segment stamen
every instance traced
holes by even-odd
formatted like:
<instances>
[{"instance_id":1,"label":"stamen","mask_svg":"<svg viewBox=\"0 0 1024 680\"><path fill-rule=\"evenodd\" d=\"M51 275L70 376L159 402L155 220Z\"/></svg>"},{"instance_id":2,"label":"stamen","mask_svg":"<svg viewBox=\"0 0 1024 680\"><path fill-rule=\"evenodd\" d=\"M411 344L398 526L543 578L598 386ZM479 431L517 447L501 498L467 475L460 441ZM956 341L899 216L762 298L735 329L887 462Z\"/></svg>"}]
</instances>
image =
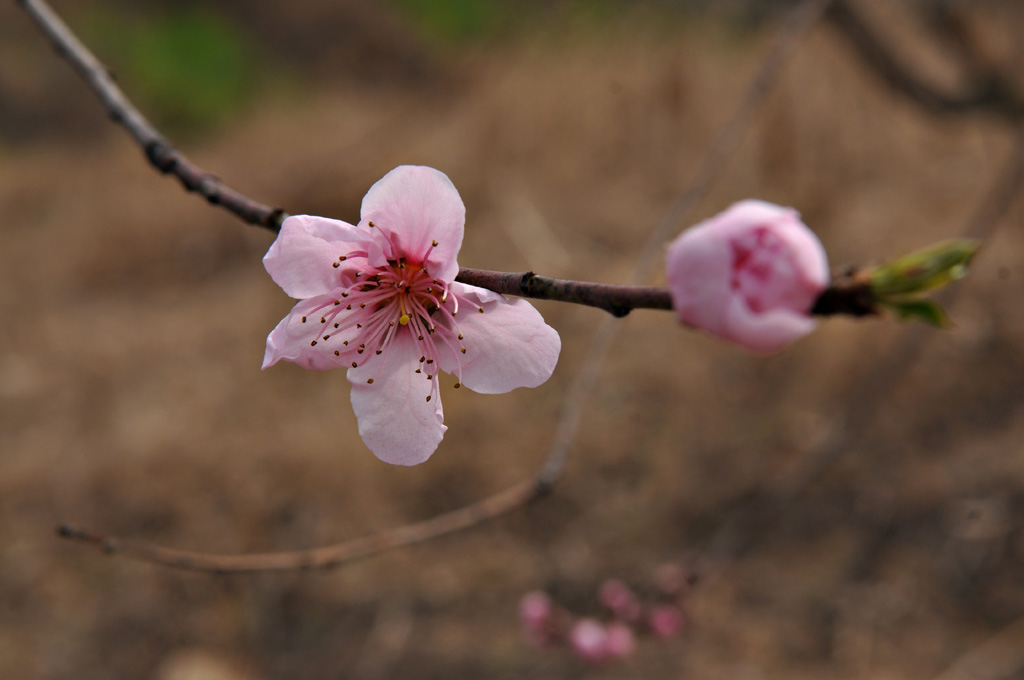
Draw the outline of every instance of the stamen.
<instances>
[{"instance_id":1,"label":"stamen","mask_svg":"<svg viewBox=\"0 0 1024 680\"><path fill-rule=\"evenodd\" d=\"M426 272L426 261L430 256L432 252L433 248L438 246L438 240L432 240L431 245L427 250L423 257L424 263L423 268Z\"/></svg>"},{"instance_id":2,"label":"stamen","mask_svg":"<svg viewBox=\"0 0 1024 680\"><path fill-rule=\"evenodd\" d=\"M373 378L370 378L366 380L367 384L373 384L374 380Z\"/></svg>"}]
</instances>

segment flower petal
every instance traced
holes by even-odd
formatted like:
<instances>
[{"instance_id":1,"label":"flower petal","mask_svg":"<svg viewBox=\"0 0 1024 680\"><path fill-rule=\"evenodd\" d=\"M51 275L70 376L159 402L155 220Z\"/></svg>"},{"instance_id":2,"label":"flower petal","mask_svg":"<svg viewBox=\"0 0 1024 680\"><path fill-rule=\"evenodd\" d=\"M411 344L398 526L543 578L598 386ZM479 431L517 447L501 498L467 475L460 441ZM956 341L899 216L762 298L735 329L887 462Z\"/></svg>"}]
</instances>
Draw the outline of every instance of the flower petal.
<instances>
[{"instance_id":1,"label":"flower petal","mask_svg":"<svg viewBox=\"0 0 1024 680\"><path fill-rule=\"evenodd\" d=\"M752 352L760 354L773 354L779 352L797 339L813 331L816 326L816 320L806 314L782 308L772 310L758 314L753 313L739 298L733 298L728 304L718 336L737 343Z\"/></svg>"},{"instance_id":2,"label":"flower petal","mask_svg":"<svg viewBox=\"0 0 1024 680\"><path fill-rule=\"evenodd\" d=\"M462 342L467 351L464 355L441 351L440 362L443 370L460 376L461 383L476 392L492 394L503 393L519 387L535 387L546 381L551 375L557 362L561 346L559 333L545 323L539 312L528 301L518 298L506 298L494 292L456 282L451 284L451 292L459 298L460 308L455 321L464 338Z\"/></svg>"},{"instance_id":3,"label":"flower petal","mask_svg":"<svg viewBox=\"0 0 1024 680\"><path fill-rule=\"evenodd\" d=\"M741 238L743 234L759 226L768 227L773 235L782 241L788 258L792 258L795 276L806 287L825 288L830 280L830 273L823 244L801 220L799 211L793 208L776 205L759 199L746 199L737 202L721 213L697 225L692 229L713 223L721 238L734 239Z\"/></svg>"},{"instance_id":4,"label":"flower petal","mask_svg":"<svg viewBox=\"0 0 1024 680\"><path fill-rule=\"evenodd\" d=\"M431 276L450 282L458 272L457 255L462 243L465 219L465 207L455 187L445 174L432 168L421 166L398 166L372 186L362 201L360 226L368 226L371 221L396 247L398 251L390 253L393 258L404 257L417 265L425 261Z\"/></svg>"},{"instance_id":5,"label":"flower petal","mask_svg":"<svg viewBox=\"0 0 1024 680\"><path fill-rule=\"evenodd\" d=\"M342 256L356 250L365 250L368 236L363 230L342 221L307 215L289 216L283 223L281 231L263 259L266 269L276 283L291 297L301 299L324 294L338 287L339 268L334 266Z\"/></svg>"},{"instance_id":6,"label":"flower petal","mask_svg":"<svg viewBox=\"0 0 1024 680\"><path fill-rule=\"evenodd\" d=\"M423 373L417 373L420 354L411 335L401 332L393 337L386 352L369 360L366 364L348 371L348 378L352 384L351 401L358 423L359 433L364 442L381 461L396 465L415 465L426 461L437 448L446 430L435 376L429 381Z\"/></svg>"},{"instance_id":7,"label":"flower petal","mask_svg":"<svg viewBox=\"0 0 1024 680\"><path fill-rule=\"evenodd\" d=\"M683 322L715 334L720 334L723 311L730 302L731 290L729 283L732 265L732 253L729 244L723 239L714 238L713 233L698 229L699 225L686 231L670 245L667 258L666 274L672 293L673 305L678 316Z\"/></svg>"},{"instance_id":8,"label":"flower petal","mask_svg":"<svg viewBox=\"0 0 1024 680\"><path fill-rule=\"evenodd\" d=\"M325 370L345 365L345 356L334 356L336 347L318 340L322 326L320 319L325 308L333 303L334 295L321 295L297 303L268 336L262 369L266 369L281 360L291 361L308 369Z\"/></svg>"}]
</instances>

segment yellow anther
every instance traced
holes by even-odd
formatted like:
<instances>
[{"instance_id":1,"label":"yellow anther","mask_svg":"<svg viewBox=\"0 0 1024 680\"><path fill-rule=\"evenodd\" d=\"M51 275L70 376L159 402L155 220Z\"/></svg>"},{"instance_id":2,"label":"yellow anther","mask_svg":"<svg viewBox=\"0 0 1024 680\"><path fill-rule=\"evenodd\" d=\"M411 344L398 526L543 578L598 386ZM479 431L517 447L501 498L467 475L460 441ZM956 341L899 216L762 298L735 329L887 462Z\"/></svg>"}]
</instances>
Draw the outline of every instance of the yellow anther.
<instances>
[{"instance_id":1,"label":"yellow anther","mask_svg":"<svg viewBox=\"0 0 1024 680\"><path fill-rule=\"evenodd\" d=\"M399 297L399 302L402 313L399 319L399 323L404 326L409 324L410 318L405 308L404 302L404 298Z\"/></svg>"}]
</instances>

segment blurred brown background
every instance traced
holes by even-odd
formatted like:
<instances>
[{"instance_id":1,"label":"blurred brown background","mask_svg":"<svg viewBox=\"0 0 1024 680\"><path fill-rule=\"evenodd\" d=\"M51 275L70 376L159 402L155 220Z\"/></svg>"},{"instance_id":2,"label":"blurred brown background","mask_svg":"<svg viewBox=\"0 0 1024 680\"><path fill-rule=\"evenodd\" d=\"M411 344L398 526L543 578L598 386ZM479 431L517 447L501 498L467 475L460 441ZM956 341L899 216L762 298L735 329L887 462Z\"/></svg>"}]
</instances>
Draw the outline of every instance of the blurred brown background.
<instances>
[{"instance_id":1,"label":"blurred brown background","mask_svg":"<svg viewBox=\"0 0 1024 680\"><path fill-rule=\"evenodd\" d=\"M53 536L59 522L191 550L226 553L296 549L354 538L458 507L534 474L553 435L562 401L602 312L538 303L564 340L561 364L547 385L498 397L445 389L446 439L428 464L407 470L378 463L357 437L344 374L307 372L288 364L260 373L265 336L292 305L260 265L273 235L242 224L157 175L12 2L0 6L0 587L0 678L290 679L295 678L935 678L1024 678L1024 339L1022 201L1005 213L952 306L955 330L914 332L890 320L831 320L779 357L759 359L677 326L667 314L640 311L624 319L564 477L546 501L464 533L322 573L219 576L181 572L102 554ZM450 175L469 208L462 265L613 282L625 280L646 236L693 174L763 56L780 14L742 3L394 2L300 0L258 3L58 3L68 20L119 75L121 85L193 160L248 194L285 209L355 220L365 189L397 163L428 164ZM1013 151L1013 127L996 114L936 116L882 86L825 23L803 40L719 181L692 218L694 222L748 196L798 207L837 265L889 257L958 234ZM598 614L593 591L610 575L643 587L656 565L677 560L699 569L686 635L670 642L644 641L629 660L603 668L585 667L563 652L533 650L520 637L515 608L523 592L542 587L579 614ZM902 4L858 2L915 67L943 86L960 82L949 55ZM969 3L970 25L992 64L1021 76L1024 5L1008 1ZM876 370L878 363L902 351L908 371Z\"/></svg>"}]
</instances>

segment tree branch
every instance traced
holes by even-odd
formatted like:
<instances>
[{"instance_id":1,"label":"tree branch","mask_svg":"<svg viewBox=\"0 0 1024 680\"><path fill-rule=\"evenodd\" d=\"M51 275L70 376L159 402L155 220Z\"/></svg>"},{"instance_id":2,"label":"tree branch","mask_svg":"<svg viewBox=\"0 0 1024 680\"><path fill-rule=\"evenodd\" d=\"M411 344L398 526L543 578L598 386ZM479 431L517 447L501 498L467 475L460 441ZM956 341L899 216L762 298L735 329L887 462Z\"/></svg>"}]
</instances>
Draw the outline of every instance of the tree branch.
<instances>
[{"instance_id":1,"label":"tree branch","mask_svg":"<svg viewBox=\"0 0 1024 680\"><path fill-rule=\"evenodd\" d=\"M618 285L550 278L529 272L512 273L462 268L456 278L459 282L480 287L503 294L534 299L552 300L601 308L616 317L625 316L634 309L670 310L674 307L668 287ZM859 317L878 314L868 284L856 276L857 268L849 266L840 269L833 277L833 281L813 305L811 313L818 316L845 315Z\"/></svg>"},{"instance_id":2,"label":"tree branch","mask_svg":"<svg viewBox=\"0 0 1024 680\"><path fill-rule=\"evenodd\" d=\"M453 511L441 514L426 520L391 529L369 536L329 546L298 551L231 555L216 555L185 551L94 534L84 530L62 524L57 530L59 536L94 545L109 554L118 554L165 566L188 570L221 573L320 569L333 567L392 549L414 545L479 524L522 506L541 495L538 485L531 481L525 481L487 498Z\"/></svg>"},{"instance_id":3,"label":"tree branch","mask_svg":"<svg viewBox=\"0 0 1024 680\"><path fill-rule=\"evenodd\" d=\"M95 545L104 551L170 567L218 573L329 568L392 549L416 544L482 523L538 499L549 491L563 470L587 402L594 389L602 362L619 326L614 319L604 319L593 336L587 361L570 388L551 449L535 478L517 484L497 494L433 518L339 544L309 550L241 555L218 555L189 552L101 535L63 524L57 529L60 537ZM793 46L817 21L831 0L803 0L778 32L771 49L727 123L723 127L688 189L678 197L648 240L631 279L644 280L663 243L696 206L725 166L725 159L738 144L750 120L766 96ZM463 269L456 280L513 295L567 301L599 307L619 317L634 308L671 309L667 288L641 286L620 286L550 279L530 273L508 273ZM46 9L42 26L59 20ZM39 7L42 0L20 0L26 6ZM73 37L65 27L63 40Z\"/></svg>"},{"instance_id":4,"label":"tree branch","mask_svg":"<svg viewBox=\"0 0 1024 680\"><path fill-rule=\"evenodd\" d=\"M187 191L201 194L210 204L222 207L248 223L277 232L287 215L284 211L263 204L226 185L216 176L196 166L168 142L136 108L117 85L111 73L75 35L55 12L42 0L17 0L47 37L60 56L64 58L88 84L99 99L113 121L126 129L143 151L149 163L162 173L175 176Z\"/></svg>"},{"instance_id":5,"label":"tree branch","mask_svg":"<svg viewBox=\"0 0 1024 680\"><path fill-rule=\"evenodd\" d=\"M169 143L138 110L117 85L108 70L76 36L44 0L18 0L48 38L59 54L69 62L96 94L113 121L124 127L143 150L148 161L161 172L176 177L187 191L199 193L210 203L224 208L244 221L277 232L288 213L261 203L224 184L217 176L195 165ZM619 318L638 308L668 310L673 308L667 288L617 285L549 278L529 272L511 273L463 268L455 280L508 295L578 304L600 308ZM852 290L840 280L835 288L830 288L815 307L815 314L853 314L859 316L873 313L872 309L864 306L862 291ZM744 106L762 99L770 78L758 77L751 85ZM762 73L772 75L778 67L774 51L766 60ZM736 126L732 126L722 133L729 137L737 134ZM709 163L721 161L720 155L709 157ZM659 243L670 235L659 233ZM813 8L822 0L806 3ZM680 221L677 214L671 221L676 224Z\"/></svg>"},{"instance_id":6,"label":"tree branch","mask_svg":"<svg viewBox=\"0 0 1024 680\"><path fill-rule=\"evenodd\" d=\"M509 273L462 268L456 278L459 282L484 288L504 294L537 299L555 300L602 308L618 318L624 316L633 309L642 308L667 310L673 307L668 289L664 287L616 285L548 278L531 272Z\"/></svg>"}]
</instances>

